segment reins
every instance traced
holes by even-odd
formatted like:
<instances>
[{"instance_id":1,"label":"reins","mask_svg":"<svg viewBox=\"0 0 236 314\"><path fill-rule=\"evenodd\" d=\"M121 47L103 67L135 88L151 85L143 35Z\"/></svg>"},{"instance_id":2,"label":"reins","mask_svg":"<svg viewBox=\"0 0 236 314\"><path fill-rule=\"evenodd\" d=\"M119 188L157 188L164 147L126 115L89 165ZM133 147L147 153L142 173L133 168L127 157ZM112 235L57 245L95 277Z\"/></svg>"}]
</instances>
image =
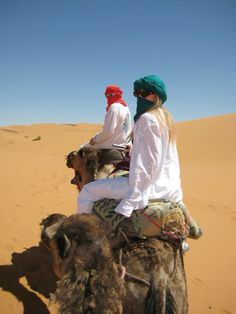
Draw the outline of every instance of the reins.
<instances>
[{"instance_id":1,"label":"reins","mask_svg":"<svg viewBox=\"0 0 236 314\"><path fill-rule=\"evenodd\" d=\"M169 236L171 238L172 238L173 243L179 242L179 238L170 232L169 232L164 229L157 223L150 218L150 216L148 216L145 212L141 213L144 215L147 220L161 230L163 234Z\"/></svg>"},{"instance_id":2,"label":"reins","mask_svg":"<svg viewBox=\"0 0 236 314\"><path fill-rule=\"evenodd\" d=\"M123 253L121 248L119 251L119 264L118 264L121 269L121 279L124 279L125 277L126 276L130 278L145 284L149 287L150 287L150 283L144 279L141 278L135 275L131 274L128 272L127 272L125 267L122 263L122 255Z\"/></svg>"}]
</instances>

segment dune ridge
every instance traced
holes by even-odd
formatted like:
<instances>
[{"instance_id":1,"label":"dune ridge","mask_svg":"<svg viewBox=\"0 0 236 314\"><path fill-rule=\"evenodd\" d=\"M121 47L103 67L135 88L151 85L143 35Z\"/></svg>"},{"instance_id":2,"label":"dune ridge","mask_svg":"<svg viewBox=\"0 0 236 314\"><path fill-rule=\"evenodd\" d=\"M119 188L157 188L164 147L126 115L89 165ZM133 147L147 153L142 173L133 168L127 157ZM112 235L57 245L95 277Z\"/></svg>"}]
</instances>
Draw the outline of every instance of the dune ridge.
<instances>
[{"instance_id":1,"label":"dune ridge","mask_svg":"<svg viewBox=\"0 0 236 314\"><path fill-rule=\"evenodd\" d=\"M0 127L0 162L1 175L0 186L1 216L0 225L2 233L0 240L1 253L0 258L0 313L9 314L28 313L53 314L57 312L56 306L48 306L48 296L55 288L55 278L52 273L49 256L43 249L38 247L40 231L39 223L47 214L58 212L69 215L75 212L77 191L69 183L73 172L65 166L65 155L71 151L79 148L81 144L87 140L100 129L102 125L88 124L46 124L18 125ZM181 176L185 202L193 215L203 227L204 235L200 240L188 240L191 250L184 256L189 292L189 314L209 313L224 314L236 313L236 268L235 263L236 257L235 238L236 216L236 198L235 194L236 180L236 114L231 114L184 122L177 123L178 147L182 172Z\"/></svg>"}]
</instances>

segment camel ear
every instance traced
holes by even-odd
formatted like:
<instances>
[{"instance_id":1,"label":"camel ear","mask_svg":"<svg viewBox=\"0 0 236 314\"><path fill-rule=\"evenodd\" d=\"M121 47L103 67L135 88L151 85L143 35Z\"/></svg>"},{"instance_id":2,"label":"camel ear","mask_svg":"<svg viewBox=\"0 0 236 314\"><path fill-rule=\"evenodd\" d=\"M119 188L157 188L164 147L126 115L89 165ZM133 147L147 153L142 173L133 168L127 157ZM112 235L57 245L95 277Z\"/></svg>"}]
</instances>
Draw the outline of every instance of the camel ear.
<instances>
[{"instance_id":1,"label":"camel ear","mask_svg":"<svg viewBox=\"0 0 236 314\"><path fill-rule=\"evenodd\" d=\"M63 234L59 236L56 241L59 254L62 259L63 259L69 256L69 252L71 247L71 243L67 236L64 234Z\"/></svg>"},{"instance_id":2,"label":"camel ear","mask_svg":"<svg viewBox=\"0 0 236 314\"><path fill-rule=\"evenodd\" d=\"M85 152L83 148L82 148L78 151L77 155L81 158L84 158Z\"/></svg>"},{"instance_id":3,"label":"camel ear","mask_svg":"<svg viewBox=\"0 0 236 314\"><path fill-rule=\"evenodd\" d=\"M77 151L73 151L69 153L66 157L66 164L68 168L73 168L73 164L72 163L77 153Z\"/></svg>"}]
</instances>

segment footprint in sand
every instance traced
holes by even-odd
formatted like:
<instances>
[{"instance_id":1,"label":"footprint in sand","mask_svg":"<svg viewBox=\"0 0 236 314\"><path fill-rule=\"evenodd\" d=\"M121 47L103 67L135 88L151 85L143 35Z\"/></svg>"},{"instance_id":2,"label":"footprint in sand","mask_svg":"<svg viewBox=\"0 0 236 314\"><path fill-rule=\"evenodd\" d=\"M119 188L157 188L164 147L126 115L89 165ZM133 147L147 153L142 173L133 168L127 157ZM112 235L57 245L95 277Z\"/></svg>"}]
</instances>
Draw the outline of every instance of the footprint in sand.
<instances>
[{"instance_id":1,"label":"footprint in sand","mask_svg":"<svg viewBox=\"0 0 236 314\"><path fill-rule=\"evenodd\" d=\"M210 203L207 205L211 208L215 208L214 209L216 208L214 204Z\"/></svg>"},{"instance_id":2,"label":"footprint in sand","mask_svg":"<svg viewBox=\"0 0 236 314\"><path fill-rule=\"evenodd\" d=\"M204 281L199 278L195 277L194 278L194 282L195 280L197 285L198 284L200 286L202 286L207 287L207 286Z\"/></svg>"},{"instance_id":3,"label":"footprint in sand","mask_svg":"<svg viewBox=\"0 0 236 314\"><path fill-rule=\"evenodd\" d=\"M220 309L223 314L232 314L232 312L226 309Z\"/></svg>"}]
</instances>

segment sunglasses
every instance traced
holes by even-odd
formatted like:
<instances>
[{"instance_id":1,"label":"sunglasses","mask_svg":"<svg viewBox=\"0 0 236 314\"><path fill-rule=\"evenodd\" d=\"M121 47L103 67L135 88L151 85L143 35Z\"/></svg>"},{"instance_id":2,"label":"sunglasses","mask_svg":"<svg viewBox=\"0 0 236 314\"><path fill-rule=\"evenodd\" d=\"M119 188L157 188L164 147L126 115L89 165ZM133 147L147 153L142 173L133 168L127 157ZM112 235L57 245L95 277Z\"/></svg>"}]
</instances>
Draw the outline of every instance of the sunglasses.
<instances>
[{"instance_id":1,"label":"sunglasses","mask_svg":"<svg viewBox=\"0 0 236 314\"><path fill-rule=\"evenodd\" d=\"M109 94L105 94L106 97L111 97L115 96L115 93L111 93Z\"/></svg>"},{"instance_id":2,"label":"sunglasses","mask_svg":"<svg viewBox=\"0 0 236 314\"><path fill-rule=\"evenodd\" d=\"M133 95L136 97L143 96L141 97L146 97L152 94L154 94L154 92L145 90L134 90Z\"/></svg>"}]
</instances>

